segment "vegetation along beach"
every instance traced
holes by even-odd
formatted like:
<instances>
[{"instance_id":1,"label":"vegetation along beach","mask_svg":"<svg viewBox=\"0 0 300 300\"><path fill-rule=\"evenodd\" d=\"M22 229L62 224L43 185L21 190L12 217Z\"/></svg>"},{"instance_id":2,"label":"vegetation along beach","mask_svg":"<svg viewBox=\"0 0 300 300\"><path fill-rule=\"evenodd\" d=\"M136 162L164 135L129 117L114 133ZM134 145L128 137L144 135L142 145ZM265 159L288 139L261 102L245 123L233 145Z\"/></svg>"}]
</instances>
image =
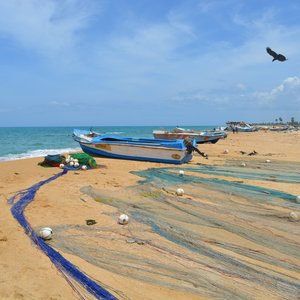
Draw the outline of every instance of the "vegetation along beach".
<instances>
[{"instance_id":1,"label":"vegetation along beach","mask_svg":"<svg viewBox=\"0 0 300 300\"><path fill-rule=\"evenodd\" d=\"M161 0L116 1L96 0L0 0L0 300L75 300L79 299L162 300L191 300L195 299L226 300L300 300L300 2L295 0Z\"/></svg>"}]
</instances>

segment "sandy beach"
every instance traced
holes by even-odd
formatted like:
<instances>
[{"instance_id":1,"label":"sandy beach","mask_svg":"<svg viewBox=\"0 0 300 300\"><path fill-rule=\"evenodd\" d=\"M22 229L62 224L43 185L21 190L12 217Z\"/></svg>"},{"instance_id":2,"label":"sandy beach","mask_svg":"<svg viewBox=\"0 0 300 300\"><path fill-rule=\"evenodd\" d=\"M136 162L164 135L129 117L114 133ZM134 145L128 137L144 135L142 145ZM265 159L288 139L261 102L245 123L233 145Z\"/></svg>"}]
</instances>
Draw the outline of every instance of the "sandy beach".
<instances>
[{"instance_id":1,"label":"sandy beach","mask_svg":"<svg viewBox=\"0 0 300 300\"><path fill-rule=\"evenodd\" d=\"M296 196L300 194L300 132L260 132L231 134L216 144L205 144L197 146L210 156L207 160L196 154L190 163L178 166L165 164L96 158L99 168L86 171L71 171L40 187L31 203L26 207L24 216L35 231L43 227L51 227L54 233L53 238L47 243L86 275L118 299L300 299L300 220L300 203L296 203ZM0 299L96 299L84 287L59 270L51 261L32 241L12 214L8 200L18 192L61 172L60 168L44 168L38 165L42 158L0 162ZM118 224L118 216L123 213L129 215L129 223L125 225ZM184 196L176 195L176 188L184 188ZM89 218L98 222L90 227L85 223ZM178 170L184 170L185 176L179 176ZM255 150L256 155L248 155Z\"/></svg>"}]
</instances>

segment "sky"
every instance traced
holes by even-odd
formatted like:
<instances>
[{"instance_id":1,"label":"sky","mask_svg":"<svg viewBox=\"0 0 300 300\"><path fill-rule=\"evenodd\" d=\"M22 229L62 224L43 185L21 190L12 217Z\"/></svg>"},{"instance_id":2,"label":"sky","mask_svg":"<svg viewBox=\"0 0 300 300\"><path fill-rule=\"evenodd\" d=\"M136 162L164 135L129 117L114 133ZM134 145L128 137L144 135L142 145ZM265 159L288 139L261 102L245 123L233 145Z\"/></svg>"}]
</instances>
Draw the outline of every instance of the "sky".
<instances>
[{"instance_id":1,"label":"sky","mask_svg":"<svg viewBox=\"0 0 300 300\"><path fill-rule=\"evenodd\" d=\"M219 125L224 125L227 121L272 122L282 117L283 121L300 120L300 1L292 0L114 0L0 0L0 126L108 126ZM272 58L266 51L266 46L286 56L288 60L284 62L272 62Z\"/></svg>"}]
</instances>

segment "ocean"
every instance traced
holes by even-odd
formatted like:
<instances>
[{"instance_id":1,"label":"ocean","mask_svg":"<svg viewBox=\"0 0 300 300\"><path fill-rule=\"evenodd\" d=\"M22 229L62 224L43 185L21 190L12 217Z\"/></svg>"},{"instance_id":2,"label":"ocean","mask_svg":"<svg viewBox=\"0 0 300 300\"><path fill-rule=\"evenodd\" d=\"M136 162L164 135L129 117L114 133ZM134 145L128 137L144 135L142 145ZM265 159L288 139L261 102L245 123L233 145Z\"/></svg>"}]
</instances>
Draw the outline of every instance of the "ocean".
<instances>
[{"instance_id":1,"label":"ocean","mask_svg":"<svg viewBox=\"0 0 300 300\"><path fill-rule=\"evenodd\" d=\"M72 135L74 128L90 130L90 127L0 127L0 161L15 160L36 157L43 157L49 154L59 154L74 151L80 151L79 144L73 140ZM156 129L173 129L174 126L104 126L91 128L96 132L113 134L125 136L153 138L152 131ZM219 126L182 126L180 127L201 130L212 129Z\"/></svg>"}]
</instances>

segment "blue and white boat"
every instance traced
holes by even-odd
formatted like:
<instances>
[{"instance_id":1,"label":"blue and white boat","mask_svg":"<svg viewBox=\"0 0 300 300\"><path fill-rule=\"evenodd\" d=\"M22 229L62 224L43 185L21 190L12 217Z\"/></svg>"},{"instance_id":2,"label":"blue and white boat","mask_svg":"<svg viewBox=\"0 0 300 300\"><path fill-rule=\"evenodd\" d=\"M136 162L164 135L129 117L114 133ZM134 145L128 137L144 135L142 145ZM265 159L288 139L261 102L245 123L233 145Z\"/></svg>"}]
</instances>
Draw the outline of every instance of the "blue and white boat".
<instances>
[{"instance_id":1,"label":"blue and white boat","mask_svg":"<svg viewBox=\"0 0 300 300\"><path fill-rule=\"evenodd\" d=\"M252 132L257 131L257 128L255 126L251 126L250 124L243 122L227 122L226 124L228 125L226 129L227 131L240 132Z\"/></svg>"},{"instance_id":2,"label":"blue and white boat","mask_svg":"<svg viewBox=\"0 0 300 300\"><path fill-rule=\"evenodd\" d=\"M83 151L91 155L113 158L133 160L156 162L165 163L180 164L189 162L192 158L196 145L195 141L190 142L190 147L186 145L186 143L183 139L177 140L168 140L144 138L128 137L117 136L117 135L106 134L95 136L90 131L79 130L75 129L73 133L73 137L80 145Z\"/></svg>"}]
</instances>

